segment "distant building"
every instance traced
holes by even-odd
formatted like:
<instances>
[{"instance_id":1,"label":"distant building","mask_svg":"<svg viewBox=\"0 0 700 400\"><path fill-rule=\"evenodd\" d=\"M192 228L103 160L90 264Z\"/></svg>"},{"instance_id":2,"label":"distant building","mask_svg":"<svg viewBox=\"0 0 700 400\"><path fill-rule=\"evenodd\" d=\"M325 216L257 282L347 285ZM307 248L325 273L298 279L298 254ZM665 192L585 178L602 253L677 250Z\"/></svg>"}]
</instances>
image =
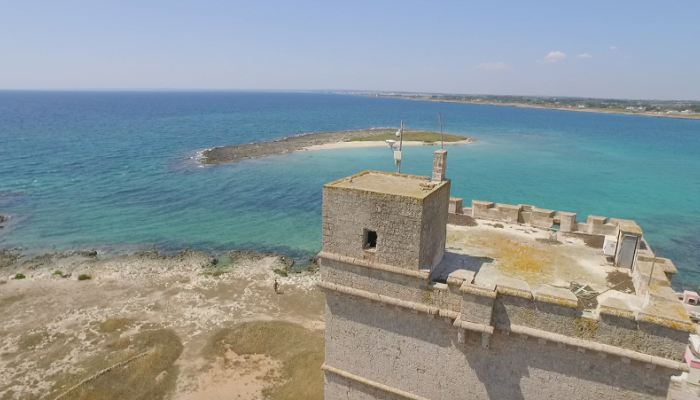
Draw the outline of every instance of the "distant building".
<instances>
[{"instance_id":1,"label":"distant building","mask_svg":"<svg viewBox=\"0 0 700 400\"><path fill-rule=\"evenodd\" d=\"M640 228L633 221L592 216L579 223L576 214L542 209L532 206L473 201L470 208L464 207L461 199L450 198L450 181L445 179L446 151L436 151L432 178L367 171L323 186L323 248L319 256L321 263L321 286L326 296L325 399L415 399L519 399L665 399L673 380L674 396L693 396L683 385L696 377L687 360L687 343L696 329L669 282L676 269L671 260L655 257Z\"/></svg>"}]
</instances>

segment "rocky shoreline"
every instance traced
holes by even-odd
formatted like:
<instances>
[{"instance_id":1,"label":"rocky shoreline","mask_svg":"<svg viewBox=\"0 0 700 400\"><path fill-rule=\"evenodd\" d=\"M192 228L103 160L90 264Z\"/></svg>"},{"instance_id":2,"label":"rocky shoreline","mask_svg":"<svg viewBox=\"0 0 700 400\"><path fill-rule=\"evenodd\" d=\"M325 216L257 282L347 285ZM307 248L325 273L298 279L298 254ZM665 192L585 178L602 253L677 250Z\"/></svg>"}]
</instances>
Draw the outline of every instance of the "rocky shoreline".
<instances>
[{"instance_id":1,"label":"rocky shoreline","mask_svg":"<svg viewBox=\"0 0 700 400\"><path fill-rule=\"evenodd\" d=\"M289 137L273 141L216 147L202 151L198 158L199 162L204 165L216 165L239 162L245 160L259 158L272 155L280 155L305 150L311 147L335 143L347 142L360 139L383 136L396 133L397 128L374 128L370 129L329 132L312 133ZM417 133L426 131L412 130L405 130L405 133ZM461 140L468 141L467 137L460 136ZM433 134L440 135L436 132L425 132Z\"/></svg>"},{"instance_id":2,"label":"rocky shoreline","mask_svg":"<svg viewBox=\"0 0 700 400\"><path fill-rule=\"evenodd\" d=\"M323 294L316 286L318 275L312 266L305 271L296 267L293 260L282 255L242 251L215 254L186 250L173 254L148 251L116 256L106 256L95 250L56 252L28 256L17 250L0 250L0 398L142 399L255 398L282 398L273 394L296 390L283 385L297 384L286 375L285 363L292 363L294 358L263 352L279 344L278 333L285 339L302 343L322 343L324 320ZM301 384L313 384L317 393L309 398L322 398L323 376L320 372L324 347L315 345L304 349L300 357L312 355L319 365L308 365L312 380ZM260 344L254 351L220 342L222 337L238 337ZM279 291L274 290L274 281L279 283Z\"/></svg>"}]
</instances>

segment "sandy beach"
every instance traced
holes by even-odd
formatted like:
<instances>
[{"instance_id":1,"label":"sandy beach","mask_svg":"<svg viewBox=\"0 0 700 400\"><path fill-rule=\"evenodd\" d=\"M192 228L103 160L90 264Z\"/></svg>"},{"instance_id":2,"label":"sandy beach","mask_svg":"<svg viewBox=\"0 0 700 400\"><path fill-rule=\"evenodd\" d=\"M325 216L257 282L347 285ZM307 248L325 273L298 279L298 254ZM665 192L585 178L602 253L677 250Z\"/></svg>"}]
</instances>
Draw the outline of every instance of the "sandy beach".
<instances>
[{"instance_id":1,"label":"sandy beach","mask_svg":"<svg viewBox=\"0 0 700 400\"><path fill-rule=\"evenodd\" d=\"M320 368L323 358L323 294L316 287L317 274L289 269L290 260L278 255L238 252L215 256L191 250L168 256L153 252L103 258L94 251L54 253L29 258L14 251L2 250L0 256L0 399L226 399L289 398L290 393L313 399L323 397L323 377ZM272 289L276 278L280 285L279 294Z\"/></svg>"},{"instance_id":2,"label":"sandy beach","mask_svg":"<svg viewBox=\"0 0 700 400\"><path fill-rule=\"evenodd\" d=\"M343 149L364 148L387 147L387 143L383 141L356 141L352 142L340 142L315 145L303 148L301 151L317 151L324 150ZM427 143L419 141L404 141L402 145L406 147L417 146L439 146L439 143ZM460 141L443 143L446 146L465 145L474 143L474 141L470 139ZM398 149L398 142L394 148Z\"/></svg>"},{"instance_id":3,"label":"sandy beach","mask_svg":"<svg viewBox=\"0 0 700 400\"><path fill-rule=\"evenodd\" d=\"M246 144L216 147L202 151L197 157L198 161L204 165L215 165L240 162L249 159L261 158L266 156L286 154L301 151L309 151L351 148L386 147L385 139L389 138L396 139L395 134L397 128L374 128L361 130L312 133L284 138L279 140ZM439 144L440 134L435 132L406 129L404 133L404 146L430 145ZM445 145L463 145L473 143L475 140L459 135L445 134ZM417 137L421 140L410 140L410 137ZM379 140L371 140L375 136Z\"/></svg>"}]
</instances>

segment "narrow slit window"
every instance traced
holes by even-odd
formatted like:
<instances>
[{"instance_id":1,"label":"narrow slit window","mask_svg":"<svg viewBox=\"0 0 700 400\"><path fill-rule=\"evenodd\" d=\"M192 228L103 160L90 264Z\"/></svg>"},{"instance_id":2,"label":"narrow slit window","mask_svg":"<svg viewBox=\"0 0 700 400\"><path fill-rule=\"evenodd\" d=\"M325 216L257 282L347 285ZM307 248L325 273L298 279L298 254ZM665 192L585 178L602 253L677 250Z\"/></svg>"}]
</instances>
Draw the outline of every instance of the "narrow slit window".
<instances>
[{"instance_id":1,"label":"narrow slit window","mask_svg":"<svg viewBox=\"0 0 700 400\"><path fill-rule=\"evenodd\" d=\"M364 238L363 248L366 250L371 250L376 249L377 241L377 232L375 231L369 230L365 230L364 235L363 234Z\"/></svg>"}]
</instances>

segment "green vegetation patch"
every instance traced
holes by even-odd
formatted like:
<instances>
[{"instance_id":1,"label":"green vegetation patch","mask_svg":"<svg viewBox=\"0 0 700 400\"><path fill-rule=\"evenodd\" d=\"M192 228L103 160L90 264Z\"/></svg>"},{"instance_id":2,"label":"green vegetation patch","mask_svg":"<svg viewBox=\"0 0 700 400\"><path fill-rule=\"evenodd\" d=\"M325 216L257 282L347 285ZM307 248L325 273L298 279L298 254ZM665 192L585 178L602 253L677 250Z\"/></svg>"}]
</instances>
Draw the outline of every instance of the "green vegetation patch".
<instances>
[{"instance_id":1,"label":"green vegetation patch","mask_svg":"<svg viewBox=\"0 0 700 400\"><path fill-rule=\"evenodd\" d=\"M167 398L174 390L179 370L174 364L182 352L183 347L180 340L172 329L160 329L141 332L127 338L116 339L106 344L104 351L87 359L78 366L85 369L81 374L63 376L55 385L49 398L53 398L65 394L61 399L82 400L90 400L94 399L109 400L131 399L136 400L159 400ZM70 389L85 379L93 376L98 372L111 367L115 367L72 390ZM125 363L116 367L121 361ZM146 353L137 358L134 357Z\"/></svg>"},{"instance_id":2,"label":"green vegetation patch","mask_svg":"<svg viewBox=\"0 0 700 400\"><path fill-rule=\"evenodd\" d=\"M41 345L44 341L48 340L48 334L44 330L39 332L34 332L23 335L19 342L18 346L21 351L31 350L36 348Z\"/></svg>"},{"instance_id":3,"label":"green vegetation patch","mask_svg":"<svg viewBox=\"0 0 700 400\"><path fill-rule=\"evenodd\" d=\"M288 273L286 270L277 268L278 269L274 269L273 272L282 277L288 277Z\"/></svg>"},{"instance_id":4,"label":"green vegetation patch","mask_svg":"<svg viewBox=\"0 0 700 400\"><path fill-rule=\"evenodd\" d=\"M18 280L24 279L27 277L24 274L20 273L19 273L15 275L13 279Z\"/></svg>"},{"instance_id":5,"label":"green vegetation patch","mask_svg":"<svg viewBox=\"0 0 700 400\"><path fill-rule=\"evenodd\" d=\"M430 143L440 142L441 138L440 133L425 131L404 131L403 138L404 141L420 141ZM381 141L390 140L390 139L399 141L394 132L393 133L389 133L377 135L373 135L351 139L348 141ZM468 139L468 138L460 135L444 134L444 142L455 142Z\"/></svg>"},{"instance_id":6,"label":"green vegetation patch","mask_svg":"<svg viewBox=\"0 0 700 400\"><path fill-rule=\"evenodd\" d=\"M317 330L309 330L299 325L287 322L277 321L257 321L238 325L231 329L223 329L215 334L204 349L204 356L212 360L217 357L223 357L229 349L240 355L251 354L264 354L282 362L282 373L273 378L273 385L262 392L265 398L273 400L316 399L322 400L324 393L324 376L321 367L324 357L324 332Z\"/></svg>"},{"instance_id":7,"label":"green vegetation patch","mask_svg":"<svg viewBox=\"0 0 700 400\"><path fill-rule=\"evenodd\" d=\"M127 328L134 325L134 320L125 318L112 318L114 319L109 319L101 323L99 327L100 331L106 333L111 333L119 331L123 331Z\"/></svg>"},{"instance_id":8,"label":"green vegetation patch","mask_svg":"<svg viewBox=\"0 0 700 400\"><path fill-rule=\"evenodd\" d=\"M78 280L80 281L89 280L91 279L91 277L90 275L82 274L78 276Z\"/></svg>"}]
</instances>

